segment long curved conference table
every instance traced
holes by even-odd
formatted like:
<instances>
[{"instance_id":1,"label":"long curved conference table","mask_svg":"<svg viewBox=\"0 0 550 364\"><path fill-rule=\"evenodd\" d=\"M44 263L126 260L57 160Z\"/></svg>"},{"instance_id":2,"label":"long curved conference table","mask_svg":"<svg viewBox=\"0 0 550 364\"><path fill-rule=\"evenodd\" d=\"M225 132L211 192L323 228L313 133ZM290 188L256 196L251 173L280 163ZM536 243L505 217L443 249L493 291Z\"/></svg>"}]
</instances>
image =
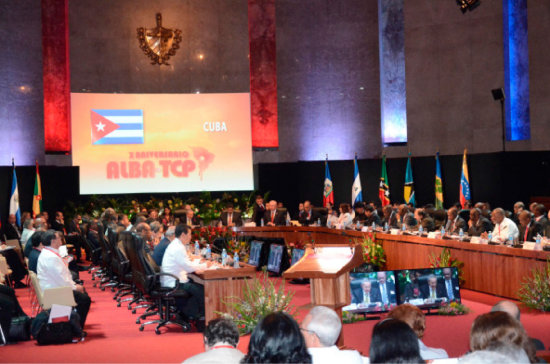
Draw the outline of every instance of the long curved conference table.
<instances>
[{"instance_id":1,"label":"long curved conference table","mask_svg":"<svg viewBox=\"0 0 550 364\"><path fill-rule=\"evenodd\" d=\"M440 239L434 239L412 235L394 235L377 231L374 238L381 243L386 253L386 269L391 270L425 268L430 266L429 256L433 253L439 255L445 247L450 250L452 257L464 262L463 270L465 282L461 287L468 289L503 297L518 299L518 291L521 286L521 282L531 276L531 270L536 267L543 267L550 258L550 252L529 250L496 245L476 244L456 240ZM284 238L287 245L296 241L309 242L314 241L316 245L348 245L355 240L360 241L367 233L358 231L330 229L325 227L239 227L234 229L239 236L252 236L260 238Z\"/></svg>"}]
</instances>

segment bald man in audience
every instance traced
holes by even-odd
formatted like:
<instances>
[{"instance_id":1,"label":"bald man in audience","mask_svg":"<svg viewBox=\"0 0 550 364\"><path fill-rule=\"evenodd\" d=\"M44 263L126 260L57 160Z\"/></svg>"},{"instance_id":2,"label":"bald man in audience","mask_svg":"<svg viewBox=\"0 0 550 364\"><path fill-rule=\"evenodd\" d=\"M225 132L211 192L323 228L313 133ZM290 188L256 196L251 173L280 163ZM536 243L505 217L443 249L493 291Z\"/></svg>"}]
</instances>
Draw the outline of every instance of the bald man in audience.
<instances>
[{"instance_id":1,"label":"bald man in audience","mask_svg":"<svg viewBox=\"0 0 550 364\"><path fill-rule=\"evenodd\" d=\"M481 215L481 211L477 208L472 208L474 209L470 209L470 218L468 222L468 236L481 236L482 233L488 232L493 230L493 226L491 222L486 218Z\"/></svg>"},{"instance_id":2,"label":"bald man in audience","mask_svg":"<svg viewBox=\"0 0 550 364\"><path fill-rule=\"evenodd\" d=\"M532 218L531 213L527 211L522 211L519 215L519 227L518 225L519 233L519 242L531 242L535 240L538 234L543 235L543 226L539 222Z\"/></svg>"},{"instance_id":3,"label":"bald man in audience","mask_svg":"<svg viewBox=\"0 0 550 364\"><path fill-rule=\"evenodd\" d=\"M491 219L494 224L494 229L492 233L492 241L497 242L503 243L509 240L510 238L514 240L519 238L519 231L515 223L509 218L505 217L505 211L501 208L497 208L491 212ZM487 233L483 233L481 237L487 238Z\"/></svg>"},{"instance_id":4,"label":"bald man in audience","mask_svg":"<svg viewBox=\"0 0 550 364\"><path fill-rule=\"evenodd\" d=\"M360 364L363 362L361 355L356 350L341 350L335 345L341 332L342 326L341 320L338 314L330 308L323 306L314 306L303 320L300 326L303 335L309 352L312 358L312 364L331 364L335 363Z\"/></svg>"}]
</instances>

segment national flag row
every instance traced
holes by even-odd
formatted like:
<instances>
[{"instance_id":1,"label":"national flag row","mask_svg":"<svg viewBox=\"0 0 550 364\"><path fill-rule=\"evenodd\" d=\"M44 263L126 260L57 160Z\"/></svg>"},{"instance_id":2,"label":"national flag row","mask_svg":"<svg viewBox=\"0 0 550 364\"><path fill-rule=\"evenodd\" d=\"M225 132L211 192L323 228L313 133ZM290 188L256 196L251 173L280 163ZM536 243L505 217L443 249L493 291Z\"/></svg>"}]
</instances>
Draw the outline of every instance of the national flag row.
<instances>
[{"instance_id":1,"label":"national flag row","mask_svg":"<svg viewBox=\"0 0 550 364\"><path fill-rule=\"evenodd\" d=\"M21 227L21 211L19 201L19 197L18 184L17 180L15 163L12 157L12 169L13 167L12 185L10 201L9 210L9 215L15 215L17 225ZM36 162L36 174L34 190L33 198L32 211L33 219L42 212L42 200L41 185L38 162Z\"/></svg>"},{"instance_id":2,"label":"national flag row","mask_svg":"<svg viewBox=\"0 0 550 364\"><path fill-rule=\"evenodd\" d=\"M409 153L407 162L404 185L404 202L416 206L416 200L414 188L411 159L411 153ZM460 202L463 208L466 201L471 199L470 192L469 177L467 163L467 151L465 148L463 156L461 177L460 182ZM382 207L391 204L389 187L389 183L386 166L386 156L383 154L382 163L382 167L379 188L379 197ZM435 157L436 161L435 184L435 206L438 210L443 208L443 187L441 169L439 158L439 152L437 152ZM355 155L354 162L354 176L352 188L352 195L351 202L353 206L358 202L363 202L361 182L357 160L357 155ZM328 203L334 204L334 200L333 185L330 173L327 156L325 163L325 175L323 197L323 206L326 207Z\"/></svg>"}]
</instances>

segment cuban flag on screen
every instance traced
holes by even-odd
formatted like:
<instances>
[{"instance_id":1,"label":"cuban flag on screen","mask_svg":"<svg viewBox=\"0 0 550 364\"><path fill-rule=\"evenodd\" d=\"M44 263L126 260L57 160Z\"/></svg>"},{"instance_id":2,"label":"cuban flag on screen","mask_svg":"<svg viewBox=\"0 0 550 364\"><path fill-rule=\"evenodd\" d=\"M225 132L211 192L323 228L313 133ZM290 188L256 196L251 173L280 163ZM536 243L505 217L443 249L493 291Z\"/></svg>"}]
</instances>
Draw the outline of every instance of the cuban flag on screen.
<instances>
[{"instance_id":1,"label":"cuban flag on screen","mask_svg":"<svg viewBox=\"0 0 550 364\"><path fill-rule=\"evenodd\" d=\"M112 144L144 144L143 110L113 110L91 109L91 137L93 145Z\"/></svg>"}]
</instances>

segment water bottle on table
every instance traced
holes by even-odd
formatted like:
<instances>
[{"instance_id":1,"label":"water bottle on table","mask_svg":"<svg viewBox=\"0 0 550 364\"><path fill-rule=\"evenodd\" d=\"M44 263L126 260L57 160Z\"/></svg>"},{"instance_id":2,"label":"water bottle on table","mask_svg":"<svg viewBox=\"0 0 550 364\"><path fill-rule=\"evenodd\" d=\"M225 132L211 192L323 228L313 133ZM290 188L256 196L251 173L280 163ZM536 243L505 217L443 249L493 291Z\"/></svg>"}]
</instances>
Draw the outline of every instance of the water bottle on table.
<instances>
[{"instance_id":1,"label":"water bottle on table","mask_svg":"<svg viewBox=\"0 0 550 364\"><path fill-rule=\"evenodd\" d=\"M206 259L211 259L211 251L210 244L207 244L206 247Z\"/></svg>"},{"instance_id":2,"label":"water bottle on table","mask_svg":"<svg viewBox=\"0 0 550 364\"><path fill-rule=\"evenodd\" d=\"M227 252L225 248L222 251L221 257L222 259L222 266L226 266L227 260Z\"/></svg>"},{"instance_id":3,"label":"water bottle on table","mask_svg":"<svg viewBox=\"0 0 550 364\"><path fill-rule=\"evenodd\" d=\"M462 241L463 241L464 237L464 232L462 228L460 228L459 233L459 240Z\"/></svg>"},{"instance_id":4,"label":"water bottle on table","mask_svg":"<svg viewBox=\"0 0 550 364\"><path fill-rule=\"evenodd\" d=\"M200 247L198 241L195 241L194 248L194 254L198 256L199 254L200 256Z\"/></svg>"},{"instance_id":5,"label":"water bottle on table","mask_svg":"<svg viewBox=\"0 0 550 364\"><path fill-rule=\"evenodd\" d=\"M240 268L239 260L239 256L237 252L234 253L233 262L233 267L236 268Z\"/></svg>"}]
</instances>

